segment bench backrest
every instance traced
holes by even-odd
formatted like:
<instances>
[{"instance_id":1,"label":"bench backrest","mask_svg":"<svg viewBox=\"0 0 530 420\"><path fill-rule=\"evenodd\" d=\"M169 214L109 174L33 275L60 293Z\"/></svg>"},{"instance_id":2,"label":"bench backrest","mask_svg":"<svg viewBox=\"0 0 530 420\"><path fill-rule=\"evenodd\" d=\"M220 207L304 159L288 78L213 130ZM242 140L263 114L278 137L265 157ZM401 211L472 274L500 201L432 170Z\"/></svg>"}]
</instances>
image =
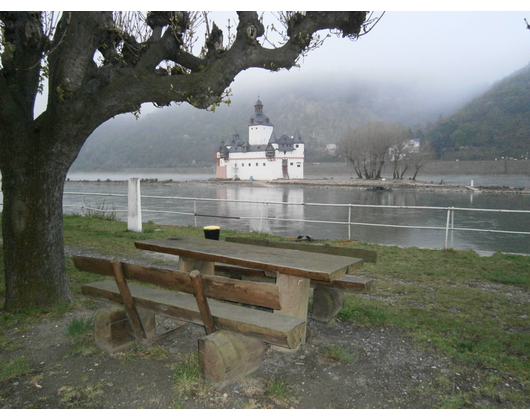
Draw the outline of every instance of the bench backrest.
<instances>
[{"instance_id":1,"label":"bench backrest","mask_svg":"<svg viewBox=\"0 0 530 420\"><path fill-rule=\"evenodd\" d=\"M281 309L279 288L276 284L224 278L212 275L202 275L202 283L206 297L274 309ZM125 279L152 284L166 289L179 291L194 294L190 273L135 264L121 262L121 266ZM113 261L109 259L80 256L73 256L74 266L79 270L107 276L114 276Z\"/></svg>"},{"instance_id":2,"label":"bench backrest","mask_svg":"<svg viewBox=\"0 0 530 420\"><path fill-rule=\"evenodd\" d=\"M356 248L334 247L327 244L323 245L285 242L270 241L266 239L261 240L257 239L234 237L227 237L224 241L250 245L254 245L277 248L298 250L302 251L320 253L330 255L346 256L348 257L361 258L365 262L376 263L377 259L377 252L374 251Z\"/></svg>"}]
</instances>

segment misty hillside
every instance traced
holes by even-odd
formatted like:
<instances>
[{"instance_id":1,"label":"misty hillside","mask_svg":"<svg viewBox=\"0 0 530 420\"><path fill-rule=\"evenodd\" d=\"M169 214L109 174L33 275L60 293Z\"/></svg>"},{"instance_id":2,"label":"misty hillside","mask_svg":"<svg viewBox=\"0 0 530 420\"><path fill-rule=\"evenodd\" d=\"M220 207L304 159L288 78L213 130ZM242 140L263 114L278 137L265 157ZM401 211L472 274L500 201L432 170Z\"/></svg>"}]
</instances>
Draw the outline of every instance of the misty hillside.
<instances>
[{"instance_id":1,"label":"misty hillside","mask_svg":"<svg viewBox=\"0 0 530 420\"><path fill-rule=\"evenodd\" d=\"M440 120L427 134L438 157L444 159L479 160L485 159L506 158L524 159L529 157L530 149L530 64L519 71L495 84L486 92L470 102L454 114Z\"/></svg>"},{"instance_id":2,"label":"misty hillside","mask_svg":"<svg viewBox=\"0 0 530 420\"><path fill-rule=\"evenodd\" d=\"M275 132L278 138L283 134L293 135L298 128L306 142L307 160L321 160L326 158L325 145L336 142L348 125L355 125L368 120L381 120L387 122L400 122L412 128L416 128L430 121L435 121L440 114L456 110L463 102L449 101L434 93L428 94L424 87L400 82L368 82L357 80L320 82L302 82L259 92L259 96L264 105L264 111L274 125ZM215 112L195 109L187 104L175 105L143 115L137 120L131 115L119 116L98 128L87 141L72 169L77 170L99 169L103 170L129 168L172 168L195 165L213 165L216 148L223 139L231 137L235 132L239 133L243 140L248 139L248 123L258 96L254 89L247 89L245 94L233 96L231 105L218 107Z\"/></svg>"}]
</instances>

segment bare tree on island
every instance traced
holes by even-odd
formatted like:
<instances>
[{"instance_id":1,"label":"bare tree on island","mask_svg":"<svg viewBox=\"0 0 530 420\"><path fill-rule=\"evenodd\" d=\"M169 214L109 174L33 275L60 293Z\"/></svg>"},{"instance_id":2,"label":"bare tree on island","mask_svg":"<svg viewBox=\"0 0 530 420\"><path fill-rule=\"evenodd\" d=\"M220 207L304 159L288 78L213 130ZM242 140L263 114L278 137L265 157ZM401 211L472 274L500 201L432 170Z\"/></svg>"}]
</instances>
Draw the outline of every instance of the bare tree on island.
<instances>
[{"instance_id":1,"label":"bare tree on island","mask_svg":"<svg viewBox=\"0 0 530 420\"><path fill-rule=\"evenodd\" d=\"M4 199L2 221L6 290L5 309L14 312L66 302L71 299L66 277L63 235L62 197L66 175L88 136L100 125L118 114L138 112L142 103L151 102L161 107L185 101L198 108L214 107L222 102L230 85L238 73L252 67L275 71L296 65L300 57L323 42L316 32L324 30L354 39L368 32L377 20L366 12L327 12L285 13L278 15L284 28L282 45L267 48L263 47L265 28L256 12L239 12L235 35L226 46L222 31L208 20L208 35L200 54L192 54L188 41L194 38L196 17L202 15L192 12L154 12L147 15L105 12L4 12L0 14L0 105L0 166ZM46 110L35 118L34 111L36 96L42 90L42 78L48 79Z\"/></svg>"},{"instance_id":2,"label":"bare tree on island","mask_svg":"<svg viewBox=\"0 0 530 420\"><path fill-rule=\"evenodd\" d=\"M386 162L389 157L394 158L394 178L401 176L405 171L398 171L398 163L403 153L403 150L406 144L405 141L411 139L412 133L401 124L386 124L380 121L366 123L354 128L350 127L344 131L339 141L338 147L341 155L351 162L359 179L381 179L383 168Z\"/></svg>"}]
</instances>

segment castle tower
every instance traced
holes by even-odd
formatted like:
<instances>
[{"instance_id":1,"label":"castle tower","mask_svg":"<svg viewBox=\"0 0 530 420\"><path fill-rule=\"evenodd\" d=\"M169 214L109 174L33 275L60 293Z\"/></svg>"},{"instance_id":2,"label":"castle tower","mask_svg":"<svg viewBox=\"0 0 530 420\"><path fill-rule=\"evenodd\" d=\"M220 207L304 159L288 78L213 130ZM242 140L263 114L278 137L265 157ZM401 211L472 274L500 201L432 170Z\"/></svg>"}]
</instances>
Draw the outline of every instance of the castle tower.
<instances>
[{"instance_id":1,"label":"castle tower","mask_svg":"<svg viewBox=\"0 0 530 420\"><path fill-rule=\"evenodd\" d=\"M273 130L273 126L269 119L263 112L263 106L262 102L258 99L254 106L255 110L254 114L251 116L249 124L249 145L266 145L269 143Z\"/></svg>"}]
</instances>

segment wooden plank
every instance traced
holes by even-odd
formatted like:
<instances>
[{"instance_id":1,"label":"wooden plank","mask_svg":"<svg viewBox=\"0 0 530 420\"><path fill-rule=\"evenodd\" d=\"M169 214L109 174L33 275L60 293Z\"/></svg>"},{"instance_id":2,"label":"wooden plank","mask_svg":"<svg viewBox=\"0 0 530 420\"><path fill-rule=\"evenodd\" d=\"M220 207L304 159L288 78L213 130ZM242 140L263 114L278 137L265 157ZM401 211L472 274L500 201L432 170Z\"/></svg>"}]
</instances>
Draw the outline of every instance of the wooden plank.
<instances>
[{"instance_id":1,"label":"wooden plank","mask_svg":"<svg viewBox=\"0 0 530 420\"><path fill-rule=\"evenodd\" d=\"M331 283L327 282L322 282L311 280L310 287L326 286L344 290L344 291L360 293L365 292L369 292L374 283L373 279L364 278L359 276L349 275L345 275L343 278L335 280ZM248 269L235 266L220 264L216 264L216 274L223 275L239 279L247 279L259 282L272 282L277 276L271 277L271 273L265 273L260 270Z\"/></svg>"},{"instance_id":2,"label":"wooden plank","mask_svg":"<svg viewBox=\"0 0 530 420\"><path fill-rule=\"evenodd\" d=\"M202 275L204 290L207 297L275 309L281 309L279 291L278 287L274 284L252 282L207 275ZM128 263L122 263L123 272L126 279L150 283L167 289L193 293L190 275L189 273ZM80 270L107 276L114 276L111 260L106 259L81 256L73 256L74 265Z\"/></svg>"},{"instance_id":3,"label":"wooden plank","mask_svg":"<svg viewBox=\"0 0 530 420\"><path fill-rule=\"evenodd\" d=\"M361 293L370 291L374 283L373 279L366 278L358 276L348 275L340 279L336 280L331 284L324 282L313 282L314 286L318 286L331 287L338 289L344 290L344 291Z\"/></svg>"},{"instance_id":4,"label":"wooden plank","mask_svg":"<svg viewBox=\"0 0 530 420\"><path fill-rule=\"evenodd\" d=\"M243 244L269 247L285 249L289 249L332 255L344 256L363 259L365 262L376 263L377 259L377 252L374 251L356 248L336 247L331 246L328 244L321 245L317 244L308 244L287 242L283 242L255 239L235 237L227 237L224 241Z\"/></svg>"},{"instance_id":5,"label":"wooden plank","mask_svg":"<svg viewBox=\"0 0 530 420\"><path fill-rule=\"evenodd\" d=\"M116 283L121 295L122 295L126 311L128 316L131 321L132 327L137 340L140 341L147 339L140 317L136 308L130 291L123 273L121 263L118 261L113 261L111 262Z\"/></svg>"},{"instance_id":6,"label":"wooden plank","mask_svg":"<svg viewBox=\"0 0 530 420\"><path fill-rule=\"evenodd\" d=\"M216 327L220 330L225 330L247 335L275 345L295 349L303 342L306 324L305 320L298 319L290 316L268 312L223 302L212 300L209 305ZM162 290L130 283L129 287L137 307L143 308L164 316L203 325L202 319L195 299L191 294ZM88 296L122 304L123 300L114 281L109 280L83 285L82 292Z\"/></svg>"},{"instance_id":7,"label":"wooden plank","mask_svg":"<svg viewBox=\"0 0 530 420\"><path fill-rule=\"evenodd\" d=\"M205 327L207 334L213 334L216 330L211 312L209 306L208 302L204 293L204 290L200 273L198 270L195 270L190 273L191 281L194 292L195 299Z\"/></svg>"},{"instance_id":8,"label":"wooden plank","mask_svg":"<svg viewBox=\"0 0 530 420\"><path fill-rule=\"evenodd\" d=\"M220 241L215 241L199 238L171 238L167 239L155 239L135 242L136 248L150 251L182 256L205 261L210 261L257 269L272 272L279 272L283 274L314 279L321 281L332 281L345 275L350 268L354 270L362 266L363 260L358 258L312 253L296 250L281 249L251 245L242 246L239 244Z\"/></svg>"}]
</instances>

